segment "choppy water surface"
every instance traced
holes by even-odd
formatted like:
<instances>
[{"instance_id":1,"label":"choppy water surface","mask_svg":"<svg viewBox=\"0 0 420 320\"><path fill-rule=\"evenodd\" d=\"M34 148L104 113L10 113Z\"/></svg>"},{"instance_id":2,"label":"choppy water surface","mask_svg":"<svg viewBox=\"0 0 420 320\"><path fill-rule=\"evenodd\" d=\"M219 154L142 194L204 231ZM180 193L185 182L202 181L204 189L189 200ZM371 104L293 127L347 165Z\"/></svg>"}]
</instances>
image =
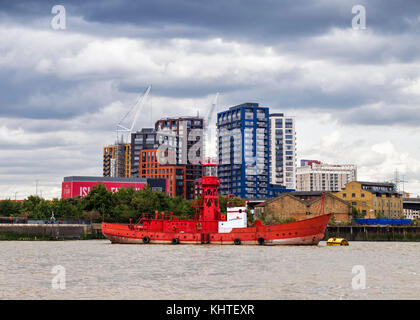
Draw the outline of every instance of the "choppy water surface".
<instances>
[{"instance_id":1,"label":"choppy water surface","mask_svg":"<svg viewBox=\"0 0 420 320\"><path fill-rule=\"evenodd\" d=\"M420 243L384 242L351 242L349 247L327 247L324 241L318 246L303 247L289 246L267 246L171 245L127 245L111 244L106 240L87 241L31 242L6 241L0 242L0 299L7 299L420 299ZM366 289L352 290L352 267L360 264L366 269ZM57 265L64 266L66 274L65 290L52 288L52 268Z\"/></svg>"}]
</instances>

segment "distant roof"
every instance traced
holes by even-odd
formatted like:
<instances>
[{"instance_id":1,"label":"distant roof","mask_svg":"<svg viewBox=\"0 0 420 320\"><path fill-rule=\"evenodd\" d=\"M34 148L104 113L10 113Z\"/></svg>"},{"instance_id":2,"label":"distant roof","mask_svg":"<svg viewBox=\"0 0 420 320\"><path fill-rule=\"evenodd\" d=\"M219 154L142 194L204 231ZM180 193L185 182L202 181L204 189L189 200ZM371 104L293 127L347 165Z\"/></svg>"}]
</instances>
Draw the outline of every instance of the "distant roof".
<instances>
[{"instance_id":1,"label":"distant roof","mask_svg":"<svg viewBox=\"0 0 420 320\"><path fill-rule=\"evenodd\" d=\"M64 177L63 180L65 182L119 182L123 183L132 182L140 182L144 183L147 182L147 178L132 178L112 177L105 177L85 176L67 176L69 177Z\"/></svg>"},{"instance_id":2,"label":"distant roof","mask_svg":"<svg viewBox=\"0 0 420 320\"><path fill-rule=\"evenodd\" d=\"M394 183L386 182L373 182L359 181L355 181L357 182L364 185L371 186L390 186L392 187L396 185Z\"/></svg>"},{"instance_id":3,"label":"distant roof","mask_svg":"<svg viewBox=\"0 0 420 320\"><path fill-rule=\"evenodd\" d=\"M326 192L318 191L295 191L293 192L287 192L283 193L279 196L268 199L260 204L259 204L254 207L265 207L267 204L284 197L288 196L293 198L307 205L309 205L313 202L320 201L321 199L322 193L325 193L325 196L331 197L338 201L339 201L349 206L351 206L349 203L342 199L336 196L331 192L327 191ZM303 199L299 197L306 196L313 197L308 199Z\"/></svg>"},{"instance_id":4,"label":"distant roof","mask_svg":"<svg viewBox=\"0 0 420 320\"><path fill-rule=\"evenodd\" d=\"M181 120L196 119L203 120L204 118L198 115L194 116L185 116L169 117L165 117L158 120L158 122L161 121L177 120Z\"/></svg>"},{"instance_id":5,"label":"distant roof","mask_svg":"<svg viewBox=\"0 0 420 320\"><path fill-rule=\"evenodd\" d=\"M232 109L240 107L259 107L259 104L257 103L248 102L238 105L230 107L229 109Z\"/></svg>"},{"instance_id":6,"label":"distant roof","mask_svg":"<svg viewBox=\"0 0 420 320\"><path fill-rule=\"evenodd\" d=\"M289 193L295 196L321 196L324 191L293 191L295 192L291 192ZM326 191L325 193L327 193Z\"/></svg>"},{"instance_id":7,"label":"distant roof","mask_svg":"<svg viewBox=\"0 0 420 320\"><path fill-rule=\"evenodd\" d=\"M141 129L136 131L136 133L151 133L156 132L154 128L141 128Z\"/></svg>"},{"instance_id":8,"label":"distant roof","mask_svg":"<svg viewBox=\"0 0 420 320\"><path fill-rule=\"evenodd\" d=\"M416 202L420 203L420 198L403 198L403 202L414 202L418 203Z\"/></svg>"}]
</instances>

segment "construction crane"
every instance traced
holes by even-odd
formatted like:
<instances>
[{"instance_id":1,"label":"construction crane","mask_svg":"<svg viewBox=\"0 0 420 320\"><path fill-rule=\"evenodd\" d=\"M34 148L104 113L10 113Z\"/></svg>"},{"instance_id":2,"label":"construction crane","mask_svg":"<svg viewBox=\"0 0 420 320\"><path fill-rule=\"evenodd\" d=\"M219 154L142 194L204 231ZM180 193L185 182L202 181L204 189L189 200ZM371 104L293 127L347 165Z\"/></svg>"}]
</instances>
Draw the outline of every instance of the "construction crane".
<instances>
[{"instance_id":1,"label":"construction crane","mask_svg":"<svg viewBox=\"0 0 420 320\"><path fill-rule=\"evenodd\" d=\"M214 129L214 132L211 132L210 127L210 123L212 123L213 113L214 115L215 109L217 112L217 106L219 95L219 93L217 92L211 105L204 122L204 139L209 143L205 143L208 145L213 141L216 139L213 139L212 133L216 133ZM211 156L209 155L204 152L204 156ZM215 129L215 125L214 128Z\"/></svg>"},{"instance_id":2,"label":"construction crane","mask_svg":"<svg viewBox=\"0 0 420 320\"><path fill-rule=\"evenodd\" d=\"M206 119L205 119L207 123L210 123L211 120L215 109L217 109L217 105L218 101L219 93L217 92L214 99L212 104L208 112Z\"/></svg>"},{"instance_id":3,"label":"construction crane","mask_svg":"<svg viewBox=\"0 0 420 320\"><path fill-rule=\"evenodd\" d=\"M139 97L134 105L124 116L117 125L116 130L116 142L114 148L114 154L111 160L111 176L118 177L130 177L131 173L130 154L130 146L125 146L131 139L131 134L133 131L138 117L141 109L143 109L144 104L149 94L152 87L153 86L149 85L143 94L139 96ZM126 119L134 110L134 115L133 120L130 127L127 127L122 124Z\"/></svg>"},{"instance_id":4,"label":"construction crane","mask_svg":"<svg viewBox=\"0 0 420 320\"><path fill-rule=\"evenodd\" d=\"M136 103L135 104L124 116L119 122L117 125L116 134L117 132L117 142L124 143L124 134L128 134L129 137L133 131L136 122L139 115L139 113L143 106L151 90L152 86L153 85L149 85L143 94L139 96ZM122 122L127 118L129 114L131 114L134 109L136 111L135 112L133 120L131 124L130 128L128 128L122 125ZM120 138L119 133L122 133Z\"/></svg>"}]
</instances>

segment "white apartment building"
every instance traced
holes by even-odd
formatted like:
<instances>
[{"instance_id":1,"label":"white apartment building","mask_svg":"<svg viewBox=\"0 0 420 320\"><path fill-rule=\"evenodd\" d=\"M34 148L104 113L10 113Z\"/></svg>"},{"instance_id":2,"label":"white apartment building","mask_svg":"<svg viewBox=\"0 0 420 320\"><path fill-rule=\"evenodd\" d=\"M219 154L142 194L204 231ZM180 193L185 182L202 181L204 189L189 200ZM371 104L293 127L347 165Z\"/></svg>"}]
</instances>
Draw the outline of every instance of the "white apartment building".
<instances>
[{"instance_id":1,"label":"white apartment building","mask_svg":"<svg viewBox=\"0 0 420 320\"><path fill-rule=\"evenodd\" d=\"M295 117L291 116L286 116L282 113L270 114L270 184L281 185L289 189L296 189L296 144L295 121Z\"/></svg>"},{"instance_id":2,"label":"white apartment building","mask_svg":"<svg viewBox=\"0 0 420 320\"><path fill-rule=\"evenodd\" d=\"M345 188L346 183L357 180L357 169L356 165L346 164L334 164L312 163L309 165L298 167L296 172L297 186L297 191L340 191Z\"/></svg>"},{"instance_id":3,"label":"white apartment building","mask_svg":"<svg viewBox=\"0 0 420 320\"><path fill-rule=\"evenodd\" d=\"M415 219L420 219L420 198L403 198L403 212L406 219L417 220Z\"/></svg>"}]
</instances>

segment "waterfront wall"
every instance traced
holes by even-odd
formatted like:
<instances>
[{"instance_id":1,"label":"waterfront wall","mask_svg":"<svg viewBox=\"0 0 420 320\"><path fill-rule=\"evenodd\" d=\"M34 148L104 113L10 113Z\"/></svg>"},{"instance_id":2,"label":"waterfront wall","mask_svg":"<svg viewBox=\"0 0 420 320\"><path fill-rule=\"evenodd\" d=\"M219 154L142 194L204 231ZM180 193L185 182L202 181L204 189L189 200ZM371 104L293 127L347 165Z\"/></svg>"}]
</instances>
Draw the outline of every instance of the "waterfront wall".
<instances>
[{"instance_id":1,"label":"waterfront wall","mask_svg":"<svg viewBox=\"0 0 420 320\"><path fill-rule=\"evenodd\" d=\"M0 233L11 234L17 234L27 236L39 236L44 238L47 237L53 239L80 239L91 238L95 239L102 238L101 224L93 224L89 225L81 224L0 224Z\"/></svg>"},{"instance_id":2,"label":"waterfront wall","mask_svg":"<svg viewBox=\"0 0 420 320\"><path fill-rule=\"evenodd\" d=\"M326 240L331 237L344 238L350 241L420 241L420 226L328 226L326 230L324 240Z\"/></svg>"},{"instance_id":3,"label":"waterfront wall","mask_svg":"<svg viewBox=\"0 0 420 320\"><path fill-rule=\"evenodd\" d=\"M420 241L420 226L328 226L325 232L324 240L333 237L344 238L350 241ZM47 224L0 224L0 233L33 236L38 236L42 238L57 239L102 239L103 237L100 223L88 225L80 224L55 225Z\"/></svg>"}]
</instances>

